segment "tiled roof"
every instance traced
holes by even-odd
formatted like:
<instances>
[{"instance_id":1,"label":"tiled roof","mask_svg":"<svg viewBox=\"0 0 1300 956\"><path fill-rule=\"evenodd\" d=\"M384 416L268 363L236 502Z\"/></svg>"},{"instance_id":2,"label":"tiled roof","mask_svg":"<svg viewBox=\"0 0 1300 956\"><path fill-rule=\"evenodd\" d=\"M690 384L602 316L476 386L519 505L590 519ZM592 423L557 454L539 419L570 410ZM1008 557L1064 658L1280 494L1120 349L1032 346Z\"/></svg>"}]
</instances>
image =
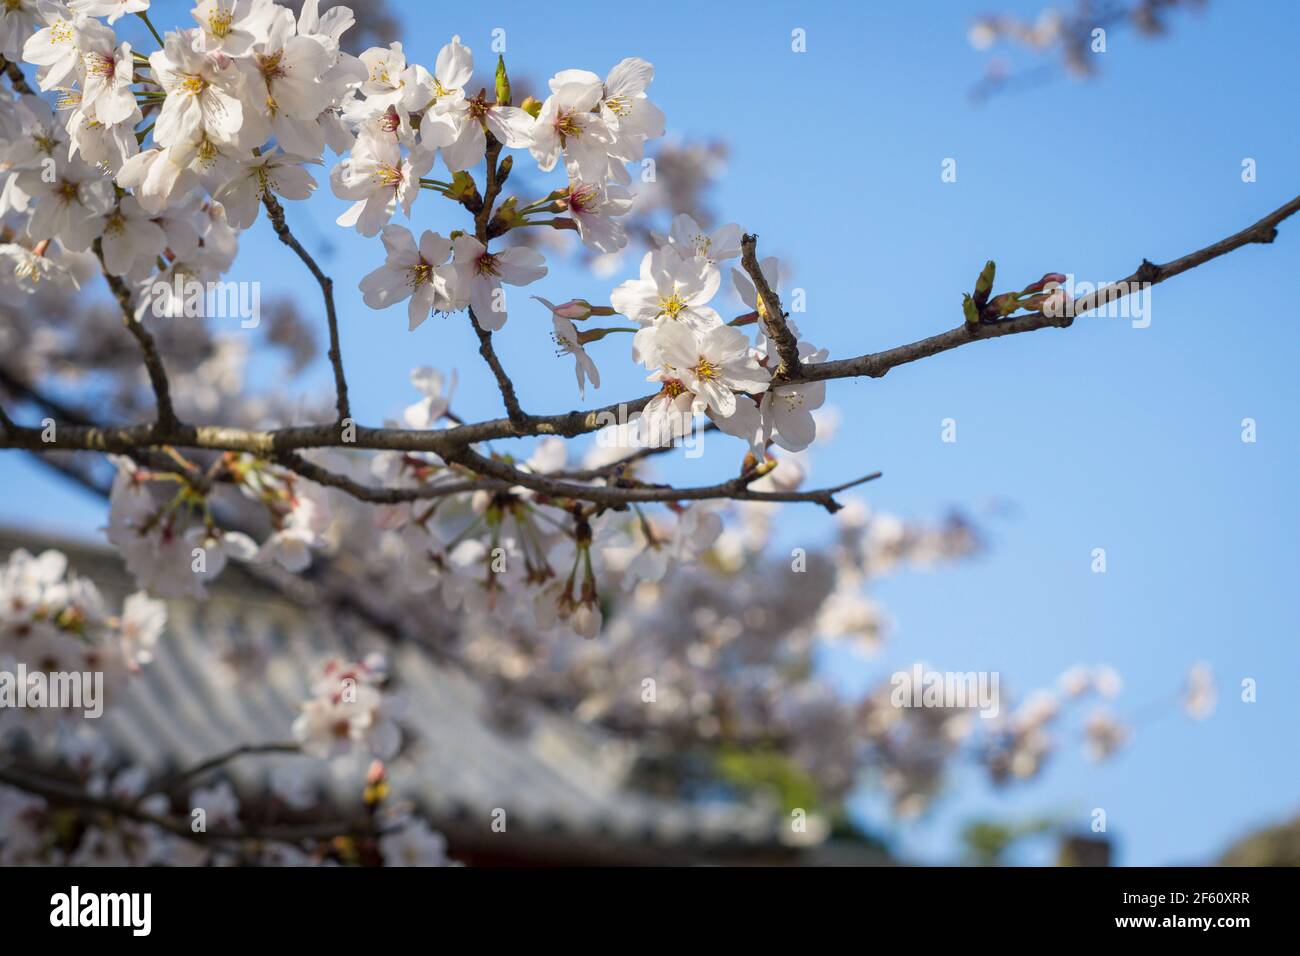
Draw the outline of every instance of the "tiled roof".
<instances>
[{"instance_id":1,"label":"tiled roof","mask_svg":"<svg viewBox=\"0 0 1300 956\"><path fill-rule=\"evenodd\" d=\"M637 752L631 744L554 712L539 710L516 732L485 718L485 691L462 672L432 659L424 648L387 643L380 635L321 622L244 575L229 570L206 602L170 601L168 627L157 648L155 660L129 681L124 696L108 704L98 726L130 760L158 772L189 766L238 745L283 741L325 658L384 650L404 708L399 722L416 731L414 749L390 766L394 795L414 802L457 844L492 852L504 835L515 846L551 847L577 858L686 862L734 854L784 854L789 822L771 806L731 802L693 803L645 793L627 786ZM95 580L112 602L134 588L115 554L100 546L0 528L0 559L19 546L35 553L53 546L68 554L72 569ZM263 755L236 759L227 774L247 800L263 793L271 766L279 760L301 761L341 806L356 806L356 785L333 781L323 761L295 755ZM491 824L496 808L506 810L507 834L492 833Z\"/></svg>"}]
</instances>

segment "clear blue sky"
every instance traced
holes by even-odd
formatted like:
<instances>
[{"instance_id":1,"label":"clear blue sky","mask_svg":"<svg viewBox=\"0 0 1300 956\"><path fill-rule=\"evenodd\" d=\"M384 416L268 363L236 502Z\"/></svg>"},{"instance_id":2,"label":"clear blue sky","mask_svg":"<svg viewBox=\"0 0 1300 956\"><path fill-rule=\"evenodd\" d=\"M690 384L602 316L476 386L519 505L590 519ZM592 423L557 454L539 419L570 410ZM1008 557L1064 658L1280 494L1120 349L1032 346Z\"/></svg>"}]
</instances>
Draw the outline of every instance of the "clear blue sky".
<instances>
[{"instance_id":1,"label":"clear blue sky","mask_svg":"<svg viewBox=\"0 0 1300 956\"><path fill-rule=\"evenodd\" d=\"M921 658L944 670L998 670L1011 691L1046 685L1072 663L1115 665L1126 681L1115 709L1122 717L1173 697L1190 663L1208 661L1220 679L1220 708L1211 720L1195 724L1171 705L1110 762L1094 766L1069 747L1038 784L1001 794L965 777L927 819L889 831L905 849L931 859L952 854L956 827L972 816L1058 815L1085 826L1092 807L1105 807L1122 864L1204 861L1242 831L1300 810L1296 733L1300 708L1284 677L1300 671L1296 577L1297 315L1293 283L1300 270L1300 222L1293 222L1273 246L1248 248L1154 289L1149 329L1108 318L961 349L870 381L833 383L829 395L847 423L836 442L816 457L818 479L830 482L879 467L886 477L868 488L871 506L919 519L997 498L1014 504L1011 516L989 519L991 552L979 561L927 574L901 573L876 589L898 623L887 650L873 661L828 654L827 671L851 689ZM780 254L809 298L801 329L836 358L901 344L960 323L960 297L989 257L1009 286L1058 270L1092 281L1125 277L1144 257L1165 262L1243 227L1295 195L1300 181L1299 6L1288 2L1212 3L1204 16L1177 16L1171 36L1155 41L1113 30L1095 81L1059 80L973 108L965 96L985 62L965 41L970 17L998 6L1030 13L1037 3L946 3L699 4L464 4L454 15L407 3L406 49L427 65L453 32L474 49L482 82L490 83L490 30L505 27L511 71L541 79L566 66L604 71L628 54L652 60L658 75L651 92L678 136L727 139L733 154L715 201L723 217L761 235L763 251ZM363 307L355 283L382 259L380 248L331 225L342 204L327 194L289 214L308 246L332 245L324 261L339 287L344 350L358 417L374 424L416 398L405 379L412 363L461 366L457 409L467 417L499 414L499 399L480 370L466 322L433 320L410 336L402 309L377 314ZM0 458L0 520L90 533L103 522L103 509L11 454ZM518 307L498 346L532 411L577 408L569 363L552 364L546 317ZM265 292L304 290L302 275L262 222L248 238L231 278L262 280ZM647 390L618 347L604 354L605 387L587 396L593 406ZM554 261L551 275L530 290L554 299L598 295L610 286ZM828 526L813 512L789 512L785 541L815 545ZM457 229L461 221L428 194L416 206L418 228ZM693 462L693 482L733 471L730 448ZM190 4L155 3L159 28L178 22ZM1259 681L1259 703L1240 704L1236 689L1243 676ZM958 443L940 443L940 420L957 419ZM1107 549L1108 574L1090 573L1090 551ZM1240 441L1242 418L1258 420L1258 443ZM807 53L790 52L793 28L807 30ZM941 183L940 163L957 159L957 183ZM1244 157L1257 160L1258 182L1241 182ZM873 800L861 799L857 811L878 825Z\"/></svg>"}]
</instances>

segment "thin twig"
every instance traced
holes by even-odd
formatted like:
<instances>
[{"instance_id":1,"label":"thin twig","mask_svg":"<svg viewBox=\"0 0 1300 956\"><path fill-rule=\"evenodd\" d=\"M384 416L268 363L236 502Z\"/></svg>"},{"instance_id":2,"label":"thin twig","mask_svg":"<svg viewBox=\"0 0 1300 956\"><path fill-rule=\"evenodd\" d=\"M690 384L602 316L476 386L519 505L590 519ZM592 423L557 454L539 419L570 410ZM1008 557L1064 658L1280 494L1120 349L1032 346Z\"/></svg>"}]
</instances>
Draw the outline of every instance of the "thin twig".
<instances>
[{"instance_id":1,"label":"thin twig","mask_svg":"<svg viewBox=\"0 0 1300 956\"><path fill-rule=\"evenodd\" d=\"M469 319L480 343L479 351L495 378L509 419L517 428L527 429L530 417L522 409L513 383L496 353L492 341L492 332L482 327L472 309L468 309ZM502 145L492 134L487 133L485 186L482 203L475 217L476 238L486 247L490 240L489 227L494 205L506 180L497 164Z\"/></svg>"},{"instance_id":2,"label":"thin twig","mask_svg":"<svg viewBox=\"0 0 1300 956\"><path fill-rule=\"evenodd\" d=\"M302 748L295 742L283 742L281 743L249 744L239 745L216 755L194 766L166 777L145 789L148 794L157 793L170 794L182 785L226 764L241 756L286 753L300 753Z\"/></svg>"},{"instance_id":3,"label":"thin twig","mask_svg":"<svg viewBox=\"0 0 1300 956\"><path fill-rule=\"evenodd\" d=\"M104 270L104 275L120 307L125 327L135 337L142 351L145 366L153 389L157 405L157 430L164 433L170 432L181 426L171 401L170 388L164 365L155 340L150 333L136 317L130 290L121 277L109 273L104 263L102 239L95 238L93 248Z\"/></svg>"},{"instance_id":4,"label":"thin twig","mask_svg":"<svg viewBox=\"0 0 1300 956\"><path fill-rule=\"evenodd\" d=\"M161 48L165 46L165 42L151 21L146 11L140 11L137 14L143 21L159 46Z\"/></svg>"},{"instance_id":5,"label":"thin twig","mask_svg":"<svg viewBox=\"0 0 1300 956\"><path fill-rule=\"evenodd\" d=\"M1162 265L1156 265L1145 259L1132 275L1074 300L1060 310L1062 314L1049 316L1037 312L986 325L962 327L906 345L873 354L813 365L802 365L796 381L812 381L861 376L882 377L891 369L972 342L1051 327L1068 328L1077 317L1120 300L1148 285L1157 284L1249 244L1274 242L1280 223L1300 211L1300 195L1247 228L1224 239Z\"/></svg>"},{"instance_id":6,"label":"thin twig","mask_svg":"<svg viewBox=\"0 0 1300 956\"><path fill-rule=\"evenodd\" d=\"M276 460L285 467L303 477L322 485L336 488L360 500L376 504L394 504L439 498L457 494L481 491L505 491L511 487L509 483L488 479L478 478L425 485L412 488L386 488L365 485L346 476L317 465L294 452L284 452Z\"/></svg>"},{"instance_id":7,"label":"thin twig","mask_svg":"<svg viewBox=\"0 0 1300 956\"><path fill-rule=\"evenodd\" d=\"M281 241L292 250L307 267L321 288L326 311L329 340L328 357L332 366L335 383L338 422L341 423L351 418L348 388L343 368L337 315L333 291L333 283L293 234L286 222L284 208L269 190L263 194L263 202L275 232Z\"/></svg>"},{"instance_id":8,"label":"thin twig","mask_svg":"<svg viewBox=\"0 0 1300 956\"><path fill-rule=\"evenodd\" d=\"M520 470L504 462L487 458L465 447L451 458L479 473L521 486L554 498L568 498L615 507L635 502L698 500L719 499L782 502L815 502L833 514L842 506L832 498L834 494L880 477L879 471L832 488L804 492L754 491L749 486L762 475L751 473L716 485L685 488L666 486L602 487L585 485Z\"/></svg>"}]
</instances>

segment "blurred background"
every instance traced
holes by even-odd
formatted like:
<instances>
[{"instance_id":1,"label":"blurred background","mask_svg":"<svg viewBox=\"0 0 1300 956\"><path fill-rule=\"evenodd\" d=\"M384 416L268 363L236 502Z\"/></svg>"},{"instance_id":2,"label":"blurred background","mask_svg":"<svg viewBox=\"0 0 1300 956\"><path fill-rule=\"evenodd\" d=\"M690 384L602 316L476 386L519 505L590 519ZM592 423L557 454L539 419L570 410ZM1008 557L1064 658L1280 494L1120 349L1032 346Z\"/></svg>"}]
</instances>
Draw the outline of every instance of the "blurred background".
<instances>
[{"instance_id":1,"label":"blurred background","mask_svg":"<svg viewBox=\"0 0 1300 956\"><path fill-rule=\"evenodd\" d=\"M1127 738L1104 762L1088 755L1087 709L1053 723L1051 759L1019 783L945 750L942 775L909 802L889 783L899 764L865 759L819 798L817 772L713 752L703 777L774 792L781 808L821 802L831 830L804 844L850 841L849 862L1100 862L1145 866L1216 862L1247 834L1293 820L1300 809L1299 706L1283 675L1300 672L1300 591L1296 587L1297 311L1291 281L1300 271L1300 234L1288 223L1273 246L1251 246L1153 289L1148 326L1105 317L959 349L870 380L832 382L823 424L835 437L809 458L810 485L829 485L878 468L885 476L860 490L861 508L933 534L925 560L891 562L870 580L871 599L883 609L879 641L808 643L816 678L846 700L860 699L917 660L944 671L998 671L1004 694L1020 702L1083 667ZM394 0L358 4L365 46L401 39L410 60L429 64L454 32L475 51L476 81L490 87L493 37L501 37L517 101L568 66L604 73L626 55L655 64L651 98L666 112L669 136L652 146L660 178L640 198L638 225L663 230L674 211L760 234L760 253L781 258L783 300L803 289L807 313L795 315L803 335L838 359L903 344L960 324L960 300L987 259L996 259L1001 291L1058 271L1095 284L1125 277L1145 258L1164 263L1243 228L1292 197L1300 180L1299 9L1293 2L1097 3L990 2L640 5L491 3L448 10ZM467 420L499 415L499 395L474 363L477 344L466 323L436 318L408 334L403 311L364 308L356 284L382 261L380 247L332 224L346 204L330 195L324 168L315 198L287 206L296 233L335 281L356 418L377 425L419 397L406 381L412 363L461 369L454 407ZM231 278L257 280L286 316L247 336L232 369L193 357L190 395L236 373L285 416L311 420L330 394L315 290L263 220L245 235ZM567 358L552 358L547 311L517 304L497 348L530 411L594 407L647 392L642 376L609 340L592 349L604 378L578 402ZM20 453L0 456L0 523L11 546L55 538L102 542L105 499ZM636 269L644 243L594 262L569 233L544 238L550 271L529 293L599 302ZM773 517L770 553L833 548L843 528L811 505ZM662 456L664 479L702 484L734 473L735 455ZM643 789L694 802L683 765L668 763ZM1188 678L1195 664L1215 676L1217 706L1187 708ZM94 384L55 364L33 372L66 398ZM458 228L431 195L415 205L416 228ZM188 3L156 0L150 15L161 28L189 21ZM521 195L544 195L555 183L522 170L509 185ZM1266 862L1280 840L1296 841L1294 823L1263 850L1238 849L1232 862ZM542 840L521 859L563 863L564 853ZM572 701L558 708L568 721L601 725ZM708 825L697 822L686 839L708 846ZM1244 418L1257 422L1257 442L1242 441ZM1242 680L1257 682L1257 700L1242 702ZM524 764L504 775L528 789ZM1106 832L1092 831L1095 809L1105 809ZM946 419L955 422L956 441L941 440ZM15 344L0 364L21 367Z\"/></svg>"}]
</instances>

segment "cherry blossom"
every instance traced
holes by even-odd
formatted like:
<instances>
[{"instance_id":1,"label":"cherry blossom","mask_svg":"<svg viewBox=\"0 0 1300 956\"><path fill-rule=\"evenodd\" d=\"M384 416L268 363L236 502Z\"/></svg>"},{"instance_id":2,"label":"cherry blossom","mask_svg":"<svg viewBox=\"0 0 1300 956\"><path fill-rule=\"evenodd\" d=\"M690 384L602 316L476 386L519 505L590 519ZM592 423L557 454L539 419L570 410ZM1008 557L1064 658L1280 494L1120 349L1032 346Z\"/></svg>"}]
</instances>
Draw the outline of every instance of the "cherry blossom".
<instances>
[{"instance_id":1,"label":"cherry blossom","mask_svg":"<svg viewBox=\"0 0 1300 956\"><path fill-rule=\"evenodd\" d=\"M825 399L825 381L772 386L763 394L760 410L764 438L791 452L802 451L815 441L817 426L812 413L823 406ZM810 364L824 362L828 354L826 350L815 351L809 343L800 343L800 353L803 362Z\"/></svg>"},{"instance_id":2,"label":"cherry blossom","mask_svg":"<svg viewBox=\"0 0 1300 956\"><path fill-rule=\"evenodd\" d=\"M432 428L447 412L456 387L457 377L453 370L449 383L440 371L427 367L420 367L412 370L410 377L411 384L425 396L422 400L406 408L403 415L404 420L411 428Z\"/></svg>"},{"instance_id":3,"label":"cherry blossom","mask_svg":"<svg viewBox=\"0 0 1300 956\"><path fill-rule=\"evenodd\" d=\"M291 200L307 200L316 188L316 181L301 164L303 160L273 150L244 165L236 178L216 192L214 198L225 206L228 221L232 228L240 230L249 228L255 222L265 196L275 194Z\"/></svg>"},{"instance_id":4,"label":"cherry blossom","mask_svg":"<svg viewBox=\"0 0 1300 956\"><path fill-rule=\"evenodd\" d=\"M595 74L581 70L565 70L548 81L552 93L544 102L536 119L529 148L542 171L550 171L563 153L571 175L584 182L602 182L610 171L609 150L615 140L601 116L592 112L599 104L604 93L601 81Z\"/></svg>"},{"instance_id":5,"label":"cherry blossom","mask_svg":"<svg viewBox=\"0 0 1300 956\"><path fill-rule=\"evenodd\" d=\"M434 153L422 147L414 147L405 158L397 142L384 138L367 127L362 131L350 156L341 161L331 174L331 182L335 196L355 203L336 220L341 227L356 226L359 233L368 237L376 235L387 224L398 207L408 216L420 190L419 179L432 168Z\"/></svg>"},{"instance_id":6,"label":"cherry blossom","mask_svg":"<svg viewBox=\"0 0 1300 956\"><path fill-rule=\"evenodd\" d=\"M68 6L75 12L90 17L104 17L111 26L124 16L131 14L141 13L148 10L150 5L150 0L70 0Z\"/></svg>"},{"instance_id":7,"label":"cherry blossom","mask_svg":"<svg viewBox=\"0 0 1300 956\"><path fill-rule=\"evenodd\" d=\"M507 148L524 148L530 144L534 120L522 109L504 104L487 103L484 96L469 98L464 90L472 75L472 51L455 38L440 51L434 76L427 82L435 121L428 130L421 128L422 138L428 138L441 124L449 128L446 132L436 132L444 161L452 171L470 170L484 159L488 131Z\"/></svg>"},{"instance_id":8,"label":"cherry blossom","mask_svg":"<svg viewBox=\"0 0 1300 956\"><path fill-rule=\"evenodd\" d=\"M466 299L480 328L495 332L504 326L508 318L503 283L518 286L527 285L543 277L548 272L543 259L535 250L520 246L510 247L494 253L472 236L462 234L452 241L457 278L457 302Z\"/></svg>"},{"instance_id":9,"label":"cherry blossom","mask_svg":"<svg viewBox=\"0 0 1300 956\"><path fill-rule=\"evenodd\" d=\"M112 275L135 274L142 265L146 271L152 270L153 262L167 247L167 234L132 196L124 196L115 208L106 213L98 230L102 233L102 244L105 269Z\"/></svg>"},{"instance_id":10,"label":"cherry blossom","mask_svg":"<svg viewBox=\"0 0 1300 956\"><path fill-rule=\"evenodd\" d=\"M134 67L131 44L125 42L114 48L112 31L101 33L97 31L88 34L83 43L83 64L85 73L80 108L102 125L112 126L129 120L138 111L132 90Z\"/></svg>"},{"instance_id":11,"label":"cherry blossom","mask_svg":"<svg viewBox=\"0 0 1300 956\"><path fill-rule=\"evenodd\" d=\"M236 145L246 150L264 144L269 131L267 125L255 111L245 112L240 86L243 77L234 66L192 49L181 33L171 33L166 38L164 48L150 55L151 71L167 94L154 129L154 140L165 148L209 139L213 142Z\"/></svg>"},{"instance_id":12,"label":"cherry blossom","mask_svg":"<svg viewBox=\"0 0 1300 956\"><path fill-rule=\"evenodd\" d=\"M655 327L655 350L663 367L651 377L657 380L675 380L696 396L698 411L708 410L725 418L734 413L736 408L736 391L761 391L767 388L770 377L752 357L748 338L739 330L723 325L714 326L700 335L681 324L667 321Z\"/></svg>"},{"instance_id":13,"label":"cherry blossom","mask_svg":"<svg viewBox=\"0 0 1300 956\"><path fill-rule=\"evenodd\" d=\"M454 289L458 275L454 267L447 265L453 244L438 233L426 230L422 235L418 247L410 230L398 225L387 225L380 234L388 256L385 264L366 276L360 284L365 304L374 309L382 309L408 299L409 330L414 331L435 311L449 311L454 306Z\"/></svg>"},{"instance_id":14,"label":"cherry blossom","mask_svg":"<svg viewBox=\"0 0 1300 956\"><path fill-rule=\"evenodd\" d=\"M562 202L575 221L580 236L587 247L602 253L615 253L627 245L627 235L624 227L614 219L626 214L632 207L634 201L632 195L626 188L616 185L599 186L585 183L573 183Z\"/></svg>"},{"instance_id":15,"label":"cherry blossom","mask_svg":"<svg viewBox=\"0 0 1300 956\"><path fill-rule=\"evenodd\" d=\"M710 233L705 230L686 212L673 217L670 232L666 235L653 235L658 246L670 248L685 258L702 258L713 264L729 259L739 257L741 253L741 228L734 223L724 225Z\"/></svg>"},{"instance_id":16,"label":"cherry blossom","mask_svg":"<svg viewBox=\"0 0 1300 956\"><path fill-rule=\"evenodd\" d=\"M21 56L25 42L32 31L41 21L38 11L39 0L17 0L0 4L0 55L16 60ZM73 7L95 0L74 0ZM148 4L148 0L134 0Z\"/></svg>"},{"instance_id":17,"label":"cherry blossom","mask_svg":"<svg viewBox=\"0 0 1300 956\"><path fill-rule=\"evenodd\" d=\"M22 59L38 65L37 82L42 91L73 86L82 62L82 48L88 33L108 34L111 44L112 30L81 13L75 12L57 0L44 0L35 7L39 21L43 26L25 40Z\"/></svg>"}]
</instances>

